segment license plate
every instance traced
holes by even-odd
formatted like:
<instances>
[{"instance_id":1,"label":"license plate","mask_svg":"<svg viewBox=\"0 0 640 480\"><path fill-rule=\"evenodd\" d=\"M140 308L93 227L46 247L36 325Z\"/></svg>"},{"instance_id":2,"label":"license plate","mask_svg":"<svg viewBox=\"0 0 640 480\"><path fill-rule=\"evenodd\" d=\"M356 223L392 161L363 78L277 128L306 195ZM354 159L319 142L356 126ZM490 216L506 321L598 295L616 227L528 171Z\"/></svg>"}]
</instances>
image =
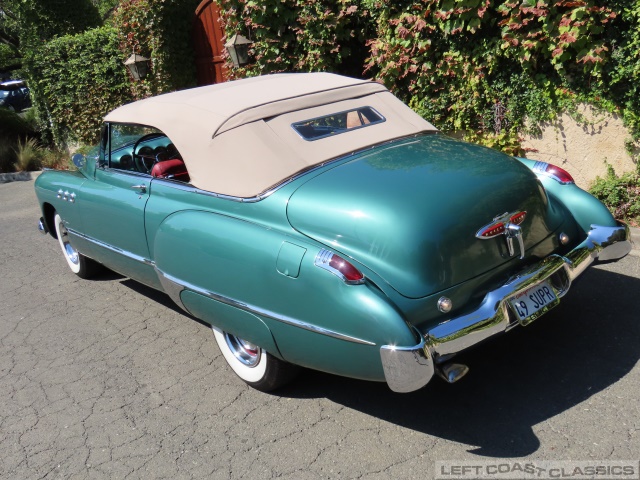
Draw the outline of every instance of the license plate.
<instances>
[{"instance_id":1,"label":"license plate","mask_svg":"<svg viewBox=\"0 0 640 480\"><path fill-rule=\"evenodd\" d=\"M546 281L544 281L532 287L509 299L512 308L518 318L520 325L527 325L535 320L558 304L560 300L556 295L554 291Z\"/></svg>"}]
</instances>

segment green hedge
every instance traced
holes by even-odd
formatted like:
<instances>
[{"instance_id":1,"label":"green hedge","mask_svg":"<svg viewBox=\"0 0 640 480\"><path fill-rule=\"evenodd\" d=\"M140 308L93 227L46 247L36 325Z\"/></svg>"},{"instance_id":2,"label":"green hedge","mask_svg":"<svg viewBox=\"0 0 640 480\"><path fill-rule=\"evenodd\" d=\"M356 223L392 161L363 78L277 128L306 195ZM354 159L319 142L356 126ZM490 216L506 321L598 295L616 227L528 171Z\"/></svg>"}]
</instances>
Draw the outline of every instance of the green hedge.
<instances>
[{"instance_id":1,"label":"green hedge","mask_svg":"<svg viewBox=\"0 0 640 480\"><path fill-rule=\"evenodd\" d=\"M60 37L46 43L30 52L26 59L30 75L30 84L37 109L47 124L56 144L63 145L70 139L88 143L96 143L102 117L112 109L131 100L130 83L122 63L122 56L119 49L118 32L112 27L100 27L80 34Z\"/></svg>"},{"instance_id":2,"label":"green hedge","mask_svg":"<svg viewBox=\"0 0 640 480\"><path fill-rule=\"evenodd\" d=\"M22 49L41 44L55 37L67 34L78 34L88 29L100 26L101 22L99 11L91 0L14 0L7 3L15 8L15 13L19 20L19 35Z\"/></svg>"},{"instance_id":3,"label":"green hedge","mask_svg":"<svg viewBox=\"0 0 640 480\"><path fill-rule=\"evenodd\" d=\"M102 117L112 109L130 101L195 85L195 65L191 40L192 17L199 0L122 0L108 21L108 25L84 31L75 35L68 35L50 39L49 26L43 32L40 41L25 50L25 65L35 105L41 119L45 139L60 146L66 145L70 140L91 143L96 141ZM151 72L144 81L134 82L123 64L135 47L136 52L151 58ZM83 8L78 10L85 13L85 23L77 21L59 25L58 32L71 31L76 32L95 24L98 10ZM57 13L62 0L54 0L43 12L53 17L50 22L39 13L29 11L35 23L50 25L60 24ZM74 0L74 5L86 7L88 0ZM103 2L105 12L112 2ZM78 17L70 12L70 19Z\"/></svg>"}]
</instances>

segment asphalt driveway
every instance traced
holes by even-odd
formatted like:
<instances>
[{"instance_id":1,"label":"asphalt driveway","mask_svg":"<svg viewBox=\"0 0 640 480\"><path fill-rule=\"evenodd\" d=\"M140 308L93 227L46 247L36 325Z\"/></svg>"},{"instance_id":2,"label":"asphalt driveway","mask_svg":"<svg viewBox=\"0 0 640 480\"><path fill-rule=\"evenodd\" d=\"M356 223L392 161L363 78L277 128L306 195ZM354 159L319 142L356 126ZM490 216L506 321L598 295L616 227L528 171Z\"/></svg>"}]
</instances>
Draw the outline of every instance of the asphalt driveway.
<instances>
[{"instance_id":1,"label":"asphalt driveway","mask_svg":"<svg viewBox=\"0 0 640 480\"><path fill-rule=\"evenodd\" d=\"M0 477L4 479L67 478L280 478L303 479L336 478L433 478L435 460L537 459L552 460L638 460L640 452L640 256L630 256L617 263L590 269L555 310L528 327L516 330L497 341L465 354L462 360L472 368L470 374L454 386L437 380L413 394L393 394L384 384L366 383L305 370L297 382L275 394L264 394L245 387L225 365L209 328L183 313L164 295L111 272L91 282L79 279L69 272L56 241L37 232L38 209L31 181L0 184Z\"/></svg>"}]
</instances>

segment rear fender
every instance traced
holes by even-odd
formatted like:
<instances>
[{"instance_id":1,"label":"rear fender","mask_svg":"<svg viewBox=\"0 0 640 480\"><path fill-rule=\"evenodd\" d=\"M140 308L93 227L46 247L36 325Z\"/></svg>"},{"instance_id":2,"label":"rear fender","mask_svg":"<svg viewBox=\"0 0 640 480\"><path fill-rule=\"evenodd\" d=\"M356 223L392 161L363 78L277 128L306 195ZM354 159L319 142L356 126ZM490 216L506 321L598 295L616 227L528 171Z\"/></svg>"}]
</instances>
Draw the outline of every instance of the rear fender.
<instances>
[{"instance_id":1,"label":"rear fender","mask_svg":"<svg viewBox=\"0 0 640 480\"><path fill-rule=\"evenodd\" d=\"M596 198L576 185L575 183L563 184L547 176L534 171L546 190L551 199L556 201L562 203L574 218L582 230L587 234L591 229L591 225L597 225L615 227L619 225L605 205ZM533 170L536 161L528 159L519 158L517 159Z\"/></svg>"},{"instance_id":2,"label":"rear fender","mask_svg":"<svg viewBox=\"0 0 640 480\"><path fill-rule=\"evenodd\" d=\"M322 246L302 237L293 237L275 229L215 213L200 211L181 211L162 221L154 237L153 251L157 270L167 292L193 314L216 326L262 346L272 353L294 363L333 373L374 380L384 380L379 351L381 345L412 345L416 343L415 335L397 309L370 280L361 285L348 285L328 271L315 266L314 261ZM273 335L274 343L269 346L269 338L258 321L259 318ZM283 244L288 244L285 262L282 256ZM230 309L220 308L210 301L226 304ZM292 250L301 252L298 256L291 255ZM299 258L299 265L295 265L292 258ZM239 310L251 315L239 314L233 310Z\"/></svg>"}]
</instances>

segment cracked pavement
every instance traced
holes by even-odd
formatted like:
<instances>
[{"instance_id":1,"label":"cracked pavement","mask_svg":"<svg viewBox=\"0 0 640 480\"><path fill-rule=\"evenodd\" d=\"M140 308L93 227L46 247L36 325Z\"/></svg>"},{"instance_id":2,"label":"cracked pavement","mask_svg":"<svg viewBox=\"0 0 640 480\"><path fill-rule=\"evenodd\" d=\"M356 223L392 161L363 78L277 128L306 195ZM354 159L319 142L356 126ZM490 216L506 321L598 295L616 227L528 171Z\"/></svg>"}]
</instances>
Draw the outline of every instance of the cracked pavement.
<instances>
[{"instance_id":1,"label":"cracked pavement","mask_svg":"<svg viewBox=\"0 0 640 480\"><path fill-rule=\"evenodd\" d=\"M460 357L471 368L470 374L454 386L435 379L425 389L409 394L394 394L383 384L358 381L305 370L296 382L272 395L258 392L245 386L226 365L207 326L184 314L164 295L111 272L87 282L70 273L56 241L37 232L38 209L31 181L0 184L0 467L0 479L251 478L317 479L332 478L384 479L389 478L434 478L436 460L488 460L494 458L557 460L638 460L640 449L640 299L640 257L631 255L619 262L590 269L555 310L528 327L515 330Z\"/></svg>"}]
</instances>

